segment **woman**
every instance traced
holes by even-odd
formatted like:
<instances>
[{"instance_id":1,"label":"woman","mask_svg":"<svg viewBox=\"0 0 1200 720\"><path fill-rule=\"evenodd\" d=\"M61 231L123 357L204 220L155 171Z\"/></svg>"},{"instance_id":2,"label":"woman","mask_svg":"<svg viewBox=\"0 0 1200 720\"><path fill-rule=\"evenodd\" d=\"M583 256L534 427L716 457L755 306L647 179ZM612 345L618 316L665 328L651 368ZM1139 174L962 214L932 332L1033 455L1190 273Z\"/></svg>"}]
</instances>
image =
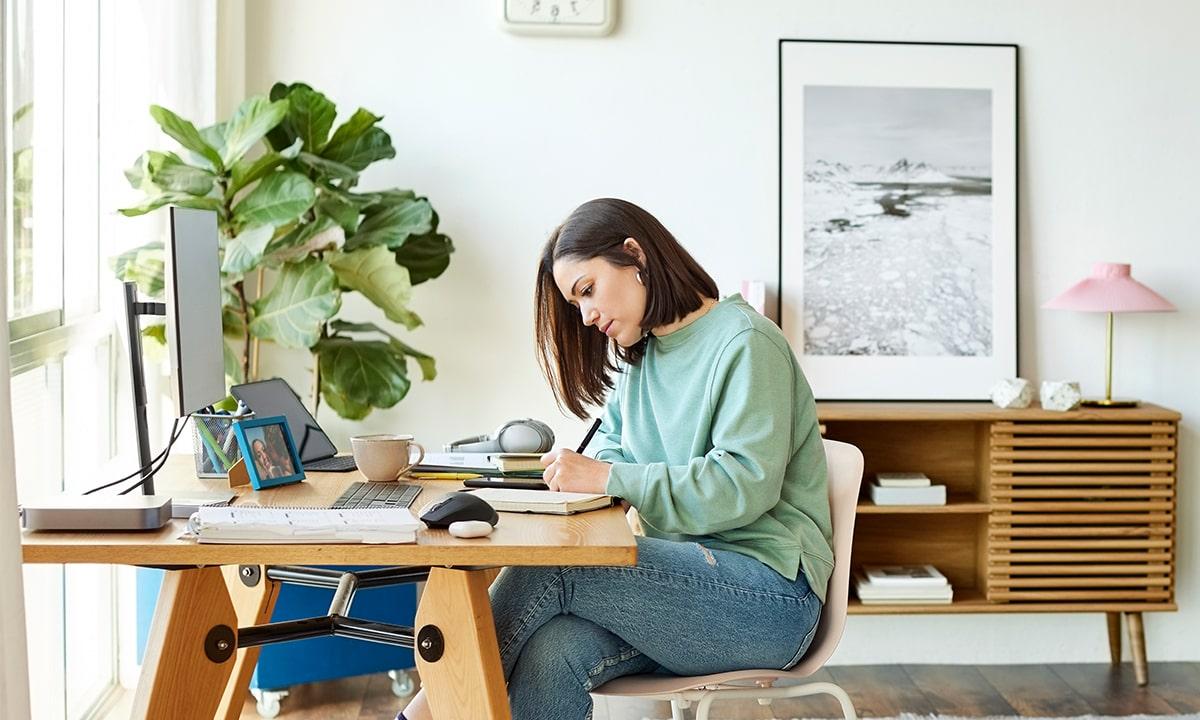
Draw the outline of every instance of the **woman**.
<instances>
[{"instance_id":1,"label":"woman","mask_svg":"<svg viewBox=\"0 0 1200 720\"><path fill-rule=\"evenodd\" d=\"M553 490L611 493L638 509L647 537L639 537L637 567L523 567L504 570L491 588L492 605L513 718L590 718L589 690L622 675L653 672L693 675L753 668L788 668L800 661L814 634L833 560L825 460L811 390L780 330L735 295L718 302L715 282L651 214L625 200L597 199L578 207L547 241L537 270L535 326L542 367L561 406L584 419L587 407L607 401L593 459L562 448L543 456L545 480ZM420 693L399 717L420 720L432 717Z\"/></svg>"}]
</instances>

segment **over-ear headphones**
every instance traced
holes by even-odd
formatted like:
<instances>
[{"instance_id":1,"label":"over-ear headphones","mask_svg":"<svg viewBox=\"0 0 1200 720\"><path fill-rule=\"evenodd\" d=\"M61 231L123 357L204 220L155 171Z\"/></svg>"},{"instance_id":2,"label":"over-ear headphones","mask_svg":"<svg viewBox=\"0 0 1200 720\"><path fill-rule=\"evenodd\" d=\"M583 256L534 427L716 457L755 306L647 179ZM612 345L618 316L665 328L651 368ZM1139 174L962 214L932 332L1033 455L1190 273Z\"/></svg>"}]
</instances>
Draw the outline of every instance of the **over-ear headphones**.
<instances>
[{"instance_id":1,"label":"over-ear headphones","mask_svg":"<svg viewBox=\"0 0 1200 720\"><path fill-rule=\"evenodd\" d=\"M527 418L509 421L501 426L491 435L484 435L466 438L452 442L445 448L450 452L468 452L491 453L501 452L516 453L543 453L552 449L555 435L548 425L538 420Z\"/></svg>"}]
</instances>

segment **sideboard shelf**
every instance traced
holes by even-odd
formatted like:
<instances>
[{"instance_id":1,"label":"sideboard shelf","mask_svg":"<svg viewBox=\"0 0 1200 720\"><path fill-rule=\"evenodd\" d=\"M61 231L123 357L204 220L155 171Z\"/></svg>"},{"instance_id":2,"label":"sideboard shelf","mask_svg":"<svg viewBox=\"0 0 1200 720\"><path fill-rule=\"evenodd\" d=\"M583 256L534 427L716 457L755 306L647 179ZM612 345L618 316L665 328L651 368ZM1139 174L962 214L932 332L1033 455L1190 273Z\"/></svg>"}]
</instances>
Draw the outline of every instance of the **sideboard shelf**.
<instances>
[{"instance_id":1,"label":"sideboard shelf","mask_svg":"<svg viewBox=\"0 0 1200 720\"><path fill-rule=\"evenodd\" d=\"M1126 616L1138 683L1147 680L1142 612L1176 610L1175 583L1177 430L1180 414L1152 404L1120 409L1088 408L1063 413L1035 408L1005 410L983 402L817 402L818 417L825 437L858 445L865 457L864 486L859 502L852 561L856 571L864 565L934 564L955 588L951 604L865 605L853 598L848 609L851 614L919 614L1085 612L1106 612L1112 661L1120 661L1120 615ZM948 486L946 506L878 506L870 501L867 486L877 472L924 472L936 483Z\"/></svg>"}]
</instances>

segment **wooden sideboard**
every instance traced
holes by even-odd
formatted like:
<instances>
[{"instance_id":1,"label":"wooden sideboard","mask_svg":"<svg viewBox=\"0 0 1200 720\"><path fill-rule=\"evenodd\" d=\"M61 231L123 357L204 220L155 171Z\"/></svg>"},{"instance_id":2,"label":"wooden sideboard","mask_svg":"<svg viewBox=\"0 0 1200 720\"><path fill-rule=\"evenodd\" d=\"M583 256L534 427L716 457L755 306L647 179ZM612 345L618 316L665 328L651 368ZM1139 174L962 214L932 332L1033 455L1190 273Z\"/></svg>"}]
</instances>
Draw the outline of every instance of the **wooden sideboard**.
<instances>
[{"instance_id":1,"label":"wooden sideboard","mask_svg":"<svg viewBox=\"0 0 1200 720\"><path fill-rule=\"evenodd\" d=\"M1087 408L1065 413L1034 408L1005 410L986 403L817 402L818 416L826 437L856 444L865 454L864 490L859 505L853 551L853 564L934 564L954 586L954 601L948 605L864 605L852 599L849 612L863 614L1037 612L1102 612L1107 614L1111 660L1119 663L1121 643L1120 617L1125 614L1137 681L1145 685L1147 674L1141 612L1174 610L1177 441L1179 413L1147 403L1132 409ZM920 471L947 488L946 506L878 506L870 502L866 487L878 471Z\"/></svg>"}]
</instances>

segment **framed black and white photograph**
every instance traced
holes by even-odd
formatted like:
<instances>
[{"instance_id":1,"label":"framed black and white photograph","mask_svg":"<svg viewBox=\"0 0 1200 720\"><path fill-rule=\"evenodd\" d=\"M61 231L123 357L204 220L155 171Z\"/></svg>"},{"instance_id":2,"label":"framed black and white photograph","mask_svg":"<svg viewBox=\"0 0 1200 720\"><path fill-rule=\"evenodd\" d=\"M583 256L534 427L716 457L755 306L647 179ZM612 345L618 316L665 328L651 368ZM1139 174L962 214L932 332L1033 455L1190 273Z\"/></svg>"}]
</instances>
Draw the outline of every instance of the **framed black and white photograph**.
<instances>
[{"instance_id":1,"label":"framed black and white photograph","mask_svg":"<svg viewBox=\"0 0 1200 720\"><path fill-rule=\"evenodd\" d=\"M779 49L780 115L780 241L779 320L818 399L875 400L985 400L996 379L1017 376L1017 148L1017 49L1015 45L947 44L781 40Z\"/></svg>"}]
</instances>

